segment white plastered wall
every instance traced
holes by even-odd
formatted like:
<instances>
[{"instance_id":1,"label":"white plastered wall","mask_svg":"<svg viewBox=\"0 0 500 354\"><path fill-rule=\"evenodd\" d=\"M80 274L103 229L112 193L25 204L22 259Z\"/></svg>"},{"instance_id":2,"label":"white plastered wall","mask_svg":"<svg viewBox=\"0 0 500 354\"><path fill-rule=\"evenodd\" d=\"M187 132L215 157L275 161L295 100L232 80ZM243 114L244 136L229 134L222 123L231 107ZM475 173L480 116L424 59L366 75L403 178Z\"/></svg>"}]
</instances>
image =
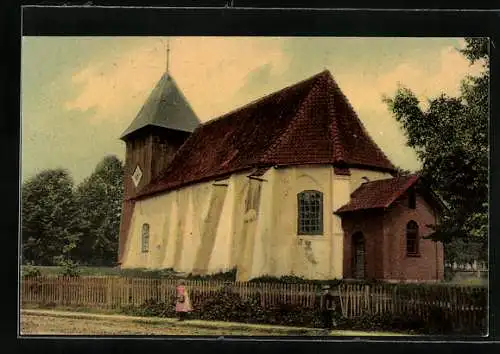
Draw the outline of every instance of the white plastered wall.
<instances>
[{"instance_id":1,"label":"white plastered wall","mask_svg":"<svg viewBox=\"0 0 500 354\"><path fill-rule=\"evenodd\" d=\"M195 271L211 273L229 270L236 266L239 270L239 280L265 275L279 276L292 274L314 279L341 278L343 273L343 234L340 218L332 212L349 201L350 195L363 181L362 177L367 176L370 180L390 178L390 174L356 169L351 169L351 176L335 175L332 166L310 166L271 168L257 180L248 179L249 172L236 174L223 181L200 183L136 202L133 214L122 267L127 268L170 268L189 273ZM297 193L305 190L316 190L323 193L323 233L319 235L298 235L297 216ZM254 190L258 184L260 189L257 208L247 211L245 201L251 185ZM141 253L141 228L144 223L150 223L150 243L149 252Z\"/></svg>"}]
</instances>

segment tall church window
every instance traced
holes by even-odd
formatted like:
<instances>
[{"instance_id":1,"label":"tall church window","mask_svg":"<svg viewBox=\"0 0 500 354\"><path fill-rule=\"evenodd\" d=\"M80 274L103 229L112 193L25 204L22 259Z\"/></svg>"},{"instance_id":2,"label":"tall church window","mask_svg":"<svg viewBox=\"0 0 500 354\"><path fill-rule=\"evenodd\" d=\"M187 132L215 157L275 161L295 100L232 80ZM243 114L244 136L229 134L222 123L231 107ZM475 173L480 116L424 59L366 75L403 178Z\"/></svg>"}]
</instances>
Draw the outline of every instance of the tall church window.
<instances>
[{"instance_id":1,"label":"tall church window","mask_svg":"<svg viewBox=\"0 0 500 354\"><path fill-rule=\"evenodd\" d=\"M149 250L149 238L150 228L149 224L145 223L142 226L141 240L142 248L142 252L148 252Z\"/></svg>"},{"instance_id":2,"label":"tall church window","mask_svg":"<svg viewBox=\"0 0 500 354\"><path fill-rule=\"evenodd\" d=\"M245 212L252 210L258 211L260 198L261 185L259 182L250 180L248 190L247 197L245 201Z\"/></svg>"},{"instance_id":3,"label":"tall church window","mask_svg":"<svg viewBox=\"0 0 500 354\"><path fill-rule=\"evenodd\" d=\"M418 255L419 253L419 245L418 224L414 221L413 220L408 222L406 229L406 247L407 255L411 256L414 255Z\"/></svg>"},{"instance_id":4,"label":"tall church window","mask_svg":"<svg viewBox=\"0 0 500 354\"><path fill-rule=\"evenodd\" d=\"M297 194L298 204L298 235L322 235L323 231L323 195L320 191L308 190L307 191L303 191Z\"/></svg>"}]
</instances>

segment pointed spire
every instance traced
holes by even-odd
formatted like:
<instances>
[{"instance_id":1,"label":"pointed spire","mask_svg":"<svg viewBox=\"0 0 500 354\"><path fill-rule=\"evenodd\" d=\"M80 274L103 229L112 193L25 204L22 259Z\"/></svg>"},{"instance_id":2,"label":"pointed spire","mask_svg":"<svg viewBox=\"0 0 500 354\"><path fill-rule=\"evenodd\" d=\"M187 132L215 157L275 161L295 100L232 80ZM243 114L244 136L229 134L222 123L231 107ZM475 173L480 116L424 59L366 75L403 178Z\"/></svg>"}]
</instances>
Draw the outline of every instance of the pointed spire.
<instances>
[{"instance_id":1,"label":"pointed spire","mask_svg":"<svg viewBox=\"0 0 500 354\"><path fill-rule=\"evenodd\" d=\"M167 75L169 73L169 69L170 53L170 38L167 38L166 51L166 71Z\"/></svg>"},{"instance_id":2,"label":"pointed spire","mask_svg":"<svg viewBox=\"0 0 500 354\"><path fill-rule=\"evenodd\" d=\"M147 126L154 126L188 132L192 132L200 123L198 118L174 80L168 73L164 73L150 94L148 98L133 121L122 135L120 139L124 139L130 134Z\"/></svg>"}]
</instances>

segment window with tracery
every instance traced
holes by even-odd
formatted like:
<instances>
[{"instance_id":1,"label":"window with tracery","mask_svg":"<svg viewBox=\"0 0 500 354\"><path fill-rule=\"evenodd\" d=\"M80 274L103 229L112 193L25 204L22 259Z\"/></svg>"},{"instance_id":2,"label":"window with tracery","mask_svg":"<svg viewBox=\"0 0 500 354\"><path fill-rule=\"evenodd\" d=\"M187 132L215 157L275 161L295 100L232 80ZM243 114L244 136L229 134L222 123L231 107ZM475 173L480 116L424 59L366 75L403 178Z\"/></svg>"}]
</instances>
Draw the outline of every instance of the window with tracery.
<instances>
[{"instance_id":1,"label":"window with tracery","mask_svg":"<svg viewBox=\"0 0 500 354\"><path fill-rule=\"evenodd\" d=\"M297 194L298 206L298 235L322 235L323 231L323 195L321 192L313 190L306 190L308 191L303 191Z\"/></svg>"}]
</instances>

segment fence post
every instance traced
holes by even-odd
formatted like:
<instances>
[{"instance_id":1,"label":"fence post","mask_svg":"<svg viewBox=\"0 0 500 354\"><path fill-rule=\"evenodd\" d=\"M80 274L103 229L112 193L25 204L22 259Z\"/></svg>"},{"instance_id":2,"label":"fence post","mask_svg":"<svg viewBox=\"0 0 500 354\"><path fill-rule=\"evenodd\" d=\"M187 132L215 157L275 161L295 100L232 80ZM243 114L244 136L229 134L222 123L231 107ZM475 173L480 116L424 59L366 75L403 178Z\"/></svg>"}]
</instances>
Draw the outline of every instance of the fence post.
<instances>
[{"instance_id":1,"label":"fence post","mask_svg":"<svg viewBox=\"0 0 500 354\"><path fill-rule=\"evenodd\" d=\"M371 314L371 308L370 287L369 285L365 285L365 292L364 290L365 296L365 311L367 311L367 313Z\"/></svg>"},{"instance_id":2,"label":"fence post","mask_svg":"<svg viewBox=\"0 0 500 354\"><path fill-rule=\"evenodd\" d=\"M60 278L57 279L59 280L58 283L59 283L58 290L59 290L58 293L59 295L57 303L60 305L64 305L63 293L64 289L64 277Z\"/></svg>"},{"instance_id":3,"label":"fence post","mask_svg":"<svg viewBox=\"0 0 500 354\"><path fill-rule=\"evenodd\" d=\"M114 308L113 301L113 295L112 297L113 291L113 284L112 280L114 280L109 276L106 277L107 287L107 292L106 307L109 308Z\"/></svg>"}]
</instances>

